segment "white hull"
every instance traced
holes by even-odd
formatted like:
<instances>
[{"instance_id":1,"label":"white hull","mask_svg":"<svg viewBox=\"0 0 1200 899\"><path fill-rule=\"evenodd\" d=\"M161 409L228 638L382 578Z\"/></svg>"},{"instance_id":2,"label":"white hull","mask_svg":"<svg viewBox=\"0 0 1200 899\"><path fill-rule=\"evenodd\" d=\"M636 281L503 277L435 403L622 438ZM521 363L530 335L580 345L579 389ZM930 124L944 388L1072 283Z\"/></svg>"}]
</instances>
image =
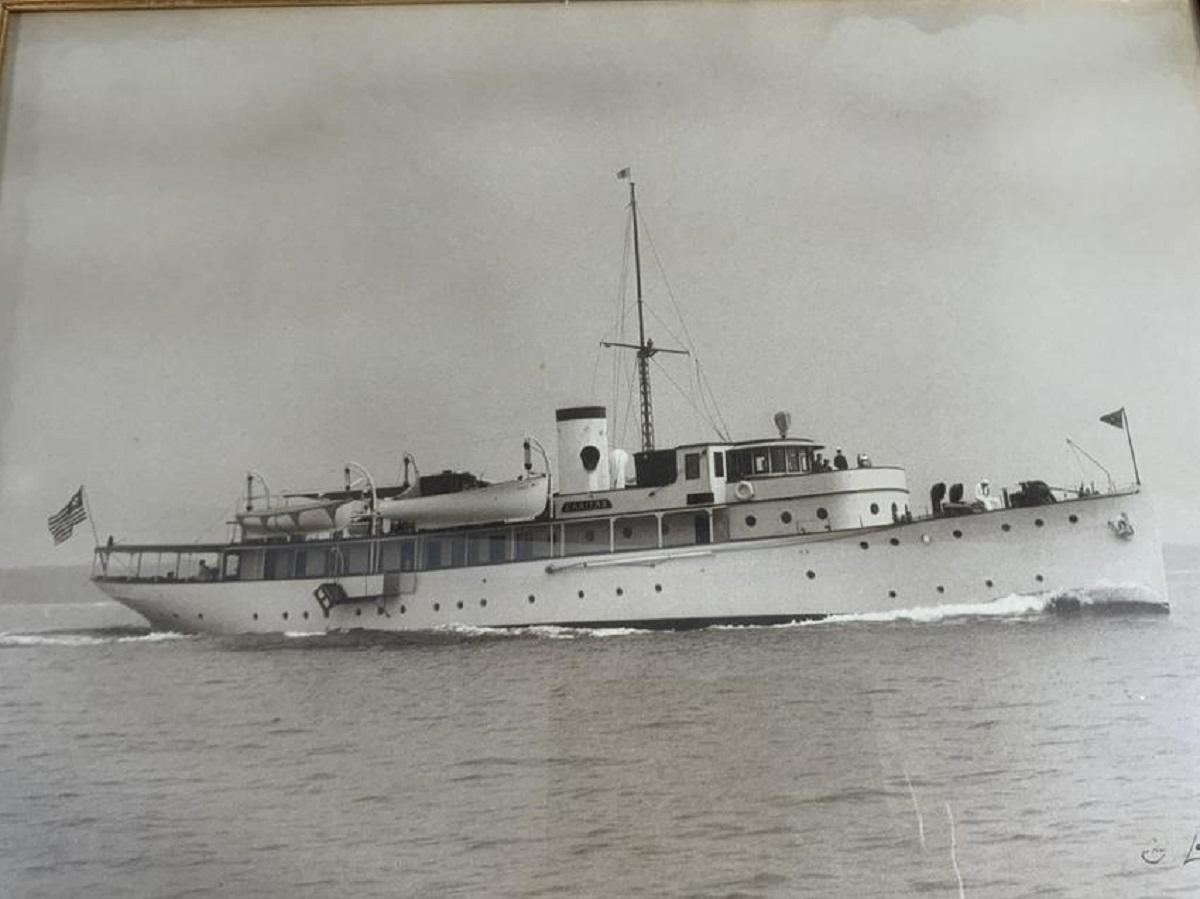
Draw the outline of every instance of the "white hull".
<instances>
[{"instance_id":1,"label":"white hull","mask_svg":"<svg viewBox=\"0 0 1200 899\"><path fill-rule=\"evenodd\" d=\"M686 626L718 622L758 622L897 610L995 599L1013 594L1109 585L1136 585L1167 601L1160 540L1148 497L1144 492L1095 497L1075 502L823 534L468 567L402 575L399 595L332 607L326 616L313 594L329 578L208 582L182 581L153 583L97 580L108 595L144 616L156 628L185 632L238 633L353 629L418 630L449 626L604 625ZM349 596L376 596L384 593L384 575L337 578ZM1125 514L1135 530L1133 537L1120 537L1109 524Z\"/></svg>"}]
</instances>

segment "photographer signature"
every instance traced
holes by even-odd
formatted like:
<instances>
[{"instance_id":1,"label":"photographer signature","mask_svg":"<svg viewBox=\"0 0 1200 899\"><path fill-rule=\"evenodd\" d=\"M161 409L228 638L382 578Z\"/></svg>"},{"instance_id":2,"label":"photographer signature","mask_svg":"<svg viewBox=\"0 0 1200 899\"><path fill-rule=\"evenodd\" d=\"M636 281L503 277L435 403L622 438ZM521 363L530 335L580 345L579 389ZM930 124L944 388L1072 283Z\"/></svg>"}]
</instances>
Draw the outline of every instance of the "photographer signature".
<instances>
[{"instance_id":1,"label":"photographer signature","mask_svg":"<svg viewBox=\"0 0 1200 899\"><path fill-rule=\"evenodd\" d=\"M1140 857L1147 865L1158 865L1164 861L1167 854L1166 850L1155 837L1150 846L1141 852ZM1181 864L1182 867L1192 862L1200 862L1200 831L1196 831L1188 847L1187 853Z\"/></svg>"}]
</instances>

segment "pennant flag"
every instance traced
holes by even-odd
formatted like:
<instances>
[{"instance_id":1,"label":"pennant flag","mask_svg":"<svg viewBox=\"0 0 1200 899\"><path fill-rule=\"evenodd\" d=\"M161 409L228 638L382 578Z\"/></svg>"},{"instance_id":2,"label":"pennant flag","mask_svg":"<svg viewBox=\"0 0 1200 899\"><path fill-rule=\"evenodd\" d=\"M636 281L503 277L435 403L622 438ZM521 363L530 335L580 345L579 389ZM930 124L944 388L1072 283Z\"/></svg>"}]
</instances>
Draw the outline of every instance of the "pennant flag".
<instances>
[{"instance_id":1,"label":"pennant flag","mask_svg":"<svg viewBox=\"0 0 1200 899\"><path fill-rule=\"evenodd\" d=\"M81 486L62 509L48 518L48 527L55 544L60 544L71 537L75 526L84 522L87 518L83 495L83 487Z\"/></svg>"},{"instance_id":2,"label":"pennant flag","mask_svg":"<svg viewBox=\"0 0 1200 899\"><path fill-rule=\"evenodd\" d=\"M1125 427L1125 410L1123 406L1120 409L1101 416L1100 421L1123 430Z\"/></svg>"},{"instance_id":3,"label":"pennant flag","mask_svg":"<svg viewBox=\"0 0 1200 899\"><path fill-rule=\"evenodd\" d=\"M622 180L629 179L631 176L631 172L630 168L626 167L621 170L617 173L617 179Z\"/></svg>"}]
</instances>

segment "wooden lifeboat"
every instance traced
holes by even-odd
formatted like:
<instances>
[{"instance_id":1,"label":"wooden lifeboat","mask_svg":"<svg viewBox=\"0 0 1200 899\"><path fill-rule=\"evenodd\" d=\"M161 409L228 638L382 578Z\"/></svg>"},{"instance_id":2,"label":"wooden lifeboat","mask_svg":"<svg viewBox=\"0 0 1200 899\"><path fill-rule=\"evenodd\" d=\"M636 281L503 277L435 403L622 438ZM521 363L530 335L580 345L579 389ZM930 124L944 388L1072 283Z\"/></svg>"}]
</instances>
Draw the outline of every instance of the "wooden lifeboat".
<instances>
[{"instance_id":1,"label":"wooden lifeboat","mask_svg":"<svg viewBox=\"0 0 1200 899\"><path fill-rule=\"evenodd\" d=\"M286 500L267 504L262 507L238 512L234 517L247 538L265 537L279 535L301 535L337 531L347 528L351 522L365 511L366 506L362 502L339 499L315 499L303 498L298 501Z\"/></svg>"},{"instance_id":2,"label":"wooden lifeboat","mask_svg":"<svg viewBox=\"0 0 1200 899\"><path fill-rule=\"evenodd\" d=\"M375 512L384 519L406 522L418 528L429 529L478 524L510 522L534 519L546 509L549 493L549 478L542 473L499 483L472 487L460 491L428 495L407 495L378 501Z\"/></svg>"}]
</instances>

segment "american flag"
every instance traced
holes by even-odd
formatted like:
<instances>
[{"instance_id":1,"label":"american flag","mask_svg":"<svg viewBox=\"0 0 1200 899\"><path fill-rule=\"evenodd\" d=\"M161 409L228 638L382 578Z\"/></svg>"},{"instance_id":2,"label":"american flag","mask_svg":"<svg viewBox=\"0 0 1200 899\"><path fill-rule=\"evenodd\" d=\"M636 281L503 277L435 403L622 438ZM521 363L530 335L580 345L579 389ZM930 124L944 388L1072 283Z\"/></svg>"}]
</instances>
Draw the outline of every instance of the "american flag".
<instances>
[{"instance_id":1,"label":"american flag","mask_svg":"<svg viewBox=\"0 0 1200 899\"><path fill-rule=\"evenodd\" d=\"M87 518L83 494L83 487L81 486L62 509L48 518L48 527L55 544L60 544L71 537L75 526L84 522Z\"/></svg>"}]
</instances>

